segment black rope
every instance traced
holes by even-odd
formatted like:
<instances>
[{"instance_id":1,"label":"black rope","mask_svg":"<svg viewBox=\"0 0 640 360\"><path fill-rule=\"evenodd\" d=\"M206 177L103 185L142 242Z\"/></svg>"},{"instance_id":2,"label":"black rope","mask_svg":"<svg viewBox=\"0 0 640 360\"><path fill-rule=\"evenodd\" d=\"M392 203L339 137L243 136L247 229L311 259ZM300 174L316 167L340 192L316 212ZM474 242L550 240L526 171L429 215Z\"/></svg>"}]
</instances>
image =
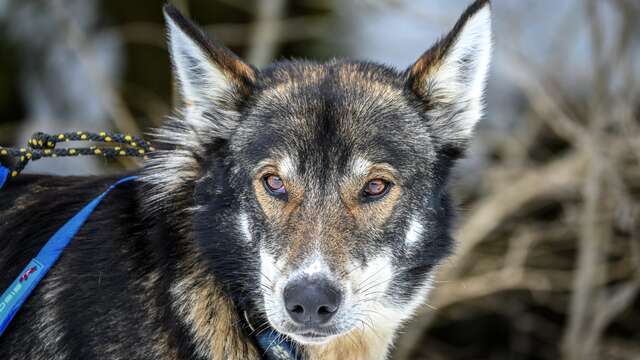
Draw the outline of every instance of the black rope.
<instances>
[{"instance_id":1,"label":"black rope","mask_svg":"<svg viewBox=\"0 0 640 360\"><path fill-rule=\"evenodd\" d=\"M30 161L34 161L44 158L48 158L89 155L98 156L102 156L107 158L124 157L144 157L150 152L155 150L150 143L139 137L119 133L103 132L96 133L80 131L55 134L48 134L40 132L34 133L25 148L7 148L0 146L0 156L16 159L16 166L10 169L12 178L19 175L24 169ZM57 144L69 141L86 141L110 143L122 146L103 146L56 148Z\"/></svg>"}]
</instances>

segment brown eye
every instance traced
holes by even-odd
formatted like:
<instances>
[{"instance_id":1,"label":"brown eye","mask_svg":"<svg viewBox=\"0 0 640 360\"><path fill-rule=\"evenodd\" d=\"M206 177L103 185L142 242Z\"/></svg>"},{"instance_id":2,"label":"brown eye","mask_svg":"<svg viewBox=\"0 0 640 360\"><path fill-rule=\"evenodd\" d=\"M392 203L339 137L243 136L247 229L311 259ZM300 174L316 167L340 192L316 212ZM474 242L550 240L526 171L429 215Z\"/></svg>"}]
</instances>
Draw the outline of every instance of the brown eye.
<instances>
[{"instance_id":1,"label":"brown eye","mask_svg":"<svg viewBox=\"0 0 640 360\"><path fill-rule=\"evenodd\" d=\"M280 177L276 175L270 174L271 175L267 175L263 178L263 182L266 189L273 194L284 194L286 191L284 184L284 183Z\"/></svg>"},{"instance_id":2,"label":"brown eye","mask_svg":"<svg viewBox=\"0 0 640 360\"><path fill-rule=\"evenodd\" d=\"M363 191L365 197L373 199L376 198L381 197L386 194L390 186L389 182L382 179L374 179L369 181L365 187Z\"/></svg>"}]
</instances>

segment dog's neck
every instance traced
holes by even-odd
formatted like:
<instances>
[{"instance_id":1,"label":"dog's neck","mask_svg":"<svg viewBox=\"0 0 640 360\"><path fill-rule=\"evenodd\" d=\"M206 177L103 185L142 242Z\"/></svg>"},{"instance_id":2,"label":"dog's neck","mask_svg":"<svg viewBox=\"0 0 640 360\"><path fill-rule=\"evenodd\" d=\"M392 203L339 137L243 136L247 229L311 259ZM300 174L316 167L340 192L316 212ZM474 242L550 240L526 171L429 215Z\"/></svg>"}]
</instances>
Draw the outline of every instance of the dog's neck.
<instances>
[{"instance_id":1,"label":"dog's neck","mask_svg":"<svg viewBox=\"0 0 640 360\"><path fill-rule=\"evenodd\" d=\"M365 327L364 329L360 328L340 337L325 345L309 346L306 347L306 359L311 360L336 360L341 359L372 360L381 360L387 358L387 354L394 338L396 328L373 328Z\"/></svg>"},{"instance_id":2,"label":"dog's neck","mask_svg":"<svg viewBox=\"0 0 640 360\"><path fill-rule=\"evenodd\" d=\"M243 316L251 331L249 335L256 337L263 353L280 353L284 352L283 348L292 355L293 360L297 354L301 354L304 360L322 360L355 359L367 360L386 359L398 324L390 326L376 328L366 324L326 344L318 345L299 345L282 339L282 335L272 335L275 330L262 328L254 328L255 319L252 321L245 311ZM260 320L263 324L266 320ZM263 335L266 339L260 339Z\"/></svg>"}]
</instances>

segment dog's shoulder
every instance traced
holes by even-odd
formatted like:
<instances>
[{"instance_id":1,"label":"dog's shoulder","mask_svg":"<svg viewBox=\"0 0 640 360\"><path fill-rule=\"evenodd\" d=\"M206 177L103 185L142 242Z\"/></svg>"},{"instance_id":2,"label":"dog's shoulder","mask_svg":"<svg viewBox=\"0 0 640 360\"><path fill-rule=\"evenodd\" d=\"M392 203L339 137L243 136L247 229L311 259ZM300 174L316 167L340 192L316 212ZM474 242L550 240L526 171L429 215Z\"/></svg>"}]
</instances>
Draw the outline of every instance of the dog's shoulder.
<instances>
[{"instance_id":1,"label":"dog's shoulder","mask_svg":"<svg viewBox=\"0 0 640 360\"><path fill-rule=\"evenodd\" d=\"M116 176L92 177L63 177L25 174L15 178L8 182L0 191L0 269L4 270L18 259L31 259L52 235L88 203L99 195L120 178ZM138 184L132 183L121 184L109 194L90 218L88 226L93 227L105 222L112 222L107 213L119 214L117 221L127 221L123 218L136 216L138 199L137 192ZM10 280L2 278L0 284Z\"/></svg>"},{"instance_id":2,"label":"dog's shoulder","mask_svg":"<svg viewBox=\"0 0 640 360\"><path fill-rule=\"evenodd\" d=\"M0 191L0 231L0 235L8 229L20 224L29 224L31 228L45 222L57 223L71 216L117 181L122 176L108 176L70 177L39 175L25 175L10 180ZM136 183L119 185L108 197L136 200ZM105 203L114 203L106 198ZM4 234L3 238L8 235Z\"/></svg>"},{"instance_id":3,"label":"dog's shoulder","mask_svg":"<svg viewBox=\"0 0 640 360\"><path fill-rule=\"evenodd\" d=\"M62 202L66 205L80 204L84 202L86 197L95 196L99 195L101 186L105 190L112 184L118 180L121 176L62 176L42 175L24 174L9 180L0 191L0 195L3 201L0 204L0 213L4 213L8 211L19 211L28 209L35 205L39 207L60 207Z\"/></svg>"}]
</instances>

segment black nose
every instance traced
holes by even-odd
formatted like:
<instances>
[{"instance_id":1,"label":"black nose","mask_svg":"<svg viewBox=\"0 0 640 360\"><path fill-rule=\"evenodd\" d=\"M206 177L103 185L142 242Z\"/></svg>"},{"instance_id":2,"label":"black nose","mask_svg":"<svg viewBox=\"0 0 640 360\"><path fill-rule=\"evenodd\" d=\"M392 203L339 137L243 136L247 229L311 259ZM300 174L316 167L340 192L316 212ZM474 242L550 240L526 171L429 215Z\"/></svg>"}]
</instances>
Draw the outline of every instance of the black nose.
<instances>
[{"instance_id":1,"label":"black nose","mask_svg":"<svg viewBox=\"0 0 640 360\"><path fill-rule=\"evenodd\" d=\"M284 290L284 298L285 306L292 320L300 325L311 326L316 326L326 324L336 313L340 305L341 299L341 292L329 282L329 280L323 277L303 277L291 281L287 284Z\"/></svg>"}]
</instances>

